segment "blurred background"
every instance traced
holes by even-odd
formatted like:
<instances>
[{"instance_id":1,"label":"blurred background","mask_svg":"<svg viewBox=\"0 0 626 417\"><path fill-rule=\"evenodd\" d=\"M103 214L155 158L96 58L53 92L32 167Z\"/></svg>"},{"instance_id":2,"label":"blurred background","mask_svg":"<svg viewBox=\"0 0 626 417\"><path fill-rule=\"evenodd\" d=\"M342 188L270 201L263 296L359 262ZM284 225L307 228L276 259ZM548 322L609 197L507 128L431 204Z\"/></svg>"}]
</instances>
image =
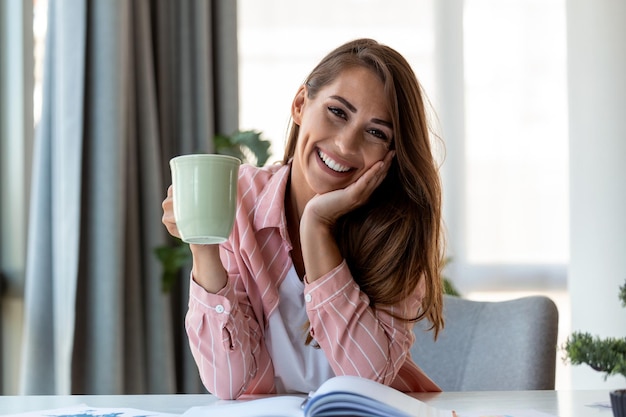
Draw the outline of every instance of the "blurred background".
<instances>
[{"instance_id":1,"label":"blurred background","mask_svg":"<svg viewBox=\"0 0 626 417\"><path fill-rule=\"evenodd\" d=\"M236 80L235 129L260 131L272 144L270 162L281 160L292 98L308 71L328 52L345 41L359 37L371 37L398 50L409 60L430 102L433 133L442 138L444 146L437 149L444 186L444 206L449 262L444 273L466 298L494 301L541 293L552 298L560 309L559 344L574 329L624 337L626 329L626 316L617 303L617 286L626 280L626 182L626 129L623 112L626 107L626 52L623 47L626 23L626 6L618 0L347 0L343 1L241 0L230 2L228 24L213 15L213 23L236 33L236 68L229 68ZM25 312L24 291L32 154L41 115L49 1L26 2L2 0L3 93L2 180L0 262L5 280L2 302L2 394L24 393L23 353ZM623 387L618 378L604 381L601 375L584 368L571 368L558 359L556 389ZM8 60L19 60L17 69L9 70ZM91 20L99 16L88 6ZM139 25L131 15L129 25ZM193 391L176 386L175 391Z\"/></svg>"}]
</instances>

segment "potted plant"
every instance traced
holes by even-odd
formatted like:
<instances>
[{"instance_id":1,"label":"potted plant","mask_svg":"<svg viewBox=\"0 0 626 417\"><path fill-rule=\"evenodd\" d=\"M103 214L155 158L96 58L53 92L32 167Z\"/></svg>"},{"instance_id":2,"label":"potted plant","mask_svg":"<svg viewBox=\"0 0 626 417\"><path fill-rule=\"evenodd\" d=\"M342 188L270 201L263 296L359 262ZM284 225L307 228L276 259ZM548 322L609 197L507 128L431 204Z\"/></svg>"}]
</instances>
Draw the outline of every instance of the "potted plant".
<instances>
[{"instance_id":1,"label":"potted plant","mask_svg":"<svg viewBox=\"0 0 626 417\"><path fill-rule=\"evenodd\" d=\"M253 130L237 131L230 136L222 135L217 135L213 138L215 153L237 157L243 162L258 166L262 166L266 163L270 156L270 142L261 137L261 132ZM171 238L169 244L157 247L154 251L161 264L163 269L162 278L162 288L164 292L169 292L176 280L182 267L188 264L191 259L191 254L186 243L179 239Z\"/></svg>"},{"instance_id":2,"label":"potted plant","mask_svg":"<svg viewBox=\"0 0 626 417\"><path fill-rule=\"evenodd\" d=\"M562 348L565 354L564 359L574 365L585 364L589 365L594 370L605 373L605 379L611 375L621 375L626 379L626 338L601 338L586 332L573 332L565 341ZM610 392L610 399L614 417L626 417L626 389L615 390ZM619 289L619 299L621 300L622 306L626 308L626 281Z\"/></svg>"}]
</instances>

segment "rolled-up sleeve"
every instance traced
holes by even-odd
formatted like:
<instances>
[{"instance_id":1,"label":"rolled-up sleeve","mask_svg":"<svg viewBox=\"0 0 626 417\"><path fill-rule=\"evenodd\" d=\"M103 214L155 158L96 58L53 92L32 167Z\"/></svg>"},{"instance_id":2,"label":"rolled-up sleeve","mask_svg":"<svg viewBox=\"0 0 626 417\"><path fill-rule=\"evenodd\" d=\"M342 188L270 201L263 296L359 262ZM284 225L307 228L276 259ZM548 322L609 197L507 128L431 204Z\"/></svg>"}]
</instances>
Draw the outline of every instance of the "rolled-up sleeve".
<instances>
[{"instance_id":1,"label":"rolled-up sleeve","mask_svg":"<svg viewBox=\"0 0 626 417\"><path fill-rule=\"evenodd\" d=\"M230 276L227 285L216 294L208 293L191 278L189 307L186 318L186 328L191 350L199 370L200 376L206 388L217 397L224 399L234 399L245 393L270 393L275 390L273 368L269 355L262 340L262 332L253 312L244 289L236 286L242 281Z\"/></svg>"}]
</instances>

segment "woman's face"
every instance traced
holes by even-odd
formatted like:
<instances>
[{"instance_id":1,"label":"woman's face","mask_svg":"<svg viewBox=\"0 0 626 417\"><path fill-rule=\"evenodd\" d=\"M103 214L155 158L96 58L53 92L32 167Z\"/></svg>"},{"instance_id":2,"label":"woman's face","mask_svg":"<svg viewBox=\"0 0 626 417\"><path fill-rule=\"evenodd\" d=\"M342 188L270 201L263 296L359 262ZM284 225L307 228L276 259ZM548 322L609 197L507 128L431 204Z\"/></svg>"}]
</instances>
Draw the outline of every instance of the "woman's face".
<instances>
[{"instance_id":1,"label":"woman's face","mask_svg":"<svg viewBox=\"0 0 626 417\"><path fill-rule=\"evenodd\" d=\"M384 85L375 73L365 67L351 67L342 71L335 81L319 90L316 96L312 98L308 97L306 86L301 87L296 96L292 105L292 119L299 127L299 134L292 164L292 188L311 197L315 195L347 187L354 182L375 163L383 159L389 149L394 133L392 127L391 118L384 92Z\"/></svg>"}]
</instances>

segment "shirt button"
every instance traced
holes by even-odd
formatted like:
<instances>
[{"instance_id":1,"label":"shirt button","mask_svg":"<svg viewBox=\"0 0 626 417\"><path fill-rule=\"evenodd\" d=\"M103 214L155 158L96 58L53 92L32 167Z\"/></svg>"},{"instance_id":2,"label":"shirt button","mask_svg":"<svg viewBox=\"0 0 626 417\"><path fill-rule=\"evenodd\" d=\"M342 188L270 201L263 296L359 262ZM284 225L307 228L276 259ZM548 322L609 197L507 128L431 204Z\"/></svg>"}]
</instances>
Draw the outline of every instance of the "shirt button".
<instances>
[{"instance_id":1,"label":"shirt button","mask_svg":"<svg viewBox=\"0 0 626 417\"><path fill-rule=\"evenodd\" d=\"M307 303L312 301L312 297L311 294L306 294L305 296L305 300Z\"/></svg>"},{"instance_id":2,"label":"shirt button","mask_svg":"<svg viewBox=\"0 0 626 417\"><path fill-rule=\"evenodd\" d=\"M225 309L224 308L222 305L218 305L215 307L215 311L220 314L224 312Z\"/></svg>"}]
</instances>

